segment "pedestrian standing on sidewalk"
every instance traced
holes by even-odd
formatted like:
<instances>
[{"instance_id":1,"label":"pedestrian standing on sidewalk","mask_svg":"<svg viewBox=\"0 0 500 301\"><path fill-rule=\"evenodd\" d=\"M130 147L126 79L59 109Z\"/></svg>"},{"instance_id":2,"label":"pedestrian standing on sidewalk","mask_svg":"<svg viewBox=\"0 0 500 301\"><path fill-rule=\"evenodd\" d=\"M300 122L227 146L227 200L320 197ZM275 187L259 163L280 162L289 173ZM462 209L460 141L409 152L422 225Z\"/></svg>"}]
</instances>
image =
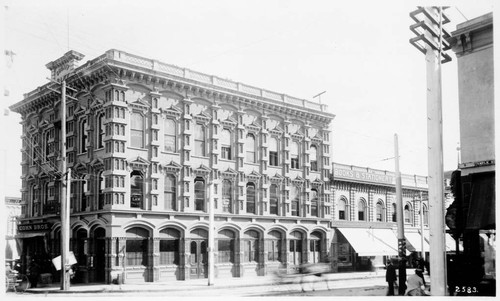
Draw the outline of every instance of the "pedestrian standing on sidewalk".
<instances>
[{"instance_id":1,"label":"pedestrian standing on sidewalk","mask_svg":"<svg viewBox=\"0 0 500 301\"><path fill-rule=\"evenodd\" d=\"M391 258L391 261L390 259L386 268L386 281L388 284L388 291L387 296L394 296L394 284L397 279L396 274L396 270L394 265Z\"/></svg>"}]
</instances>

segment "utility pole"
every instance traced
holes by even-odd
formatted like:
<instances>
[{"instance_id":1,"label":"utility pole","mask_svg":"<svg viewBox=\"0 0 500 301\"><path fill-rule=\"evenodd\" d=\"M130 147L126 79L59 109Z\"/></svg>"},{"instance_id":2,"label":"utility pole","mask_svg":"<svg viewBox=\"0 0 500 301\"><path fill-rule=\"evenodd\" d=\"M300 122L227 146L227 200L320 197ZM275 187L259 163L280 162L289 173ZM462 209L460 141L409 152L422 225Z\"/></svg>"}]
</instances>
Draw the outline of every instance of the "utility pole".
<instances>
[{"instance_id":1,"label":"utility pole","mask_svg":"<svg viewBox=\"0 0 500 301\"><path fill-rule=\"evenodd\" d=\"M410 30L418 36L410 39L410 43L425 55L427 80L427 130L428 152L428 177L430 217L429 225L430 231L430 265L433 270L431 276L431 295L436 296L445 296L447 291L445 239L444 181L443 158L442 117L442 97L441 64L451 61L451 57L444 52L451 47L444 39L450 36L443 28L443 24L449 23L449 19L442 13L443 7L418 7L418 9L410 13L410 17L417 23L410 26Z\"/></svg>"},{"instance_id":2,"label":"utility pole","mask_svg":"<svg viewBox=\"0 0 500 301\"><path fill-rule=\"evenodd\" d=\"M398 237L398 254L401 258L406 256L406 242L404 234L404 220L403 211L401 175L399 167L399 154L398 139L398 135L394 133L394 141L395 163L396 185L396 206Z\"/></svg>"},{"instance_id":3,"label":"utility pole","mask_svg":"<svg viewBox=\"0 0 500 301\"><path fill-rule=\"evenodd\" d=\"M421 236L420 234L421 242L421 257L424 261L426 260L425 256L424 243L424 230L423 211L423 195L421 191L419 196L420 200L420 224Z\"/></svg>"},{"instance_id":4,"label":"utility pole","mask_svg":"<svg viewBox=\"0 0 500 301\"><path fill-rule=\"evenodd\" d=\"M208 274L209 272L208 279L208 286L214 286L214 270L215 266L214 259L215 236L214 221L214 200L212 196L212 188L214 182L210 181L208 186L209 218L209 228L208 239L209 237L208 246Z\"/></svg>"},{"instance_id":5,"label":"utility pole","mask_svg":"<svg viewBox=\"0 0 500 301\"><path fill-rule=\"evenodd\" d=\"M70 193L70 183L71 171L67 170L66 149L66 81L62 80L61 103L61 140L62 148L61 152L62 170L63 177L62 181L61 202L61 276L61 290L68 290L70 286L69 273L69 229L70 225L69 221L70 217L69 212L69 206L68 202ZM66 179L63 179L65 175Z\"/></svg>"},{"instance_id":6,"label":"utility pole","mask_svg":"<svg viewBox=\"0 0 500 301\"><path fill-rule=\"evenodd\" d=\"M399 167L399 158L398 135L394 133L394 141L395 163L396 185L396 215L397 219L398 241L398 254L400 259L399 266L399 295L404 295L406 284L406 240L404 234L404 220L403 211L402 192L401 175Z\"/></svg>"},{"instance_id":7,"label":"utility pole","mask_svg":"<svg viewBox=\"0 0 500 301\"><path fill-rule=\"evenodd\" d=\"M49 79L54 83L61 86L61 91L53 89L51 86L47 88L61 95L61 107L60 111L61 127L61 172L62 170L60 201L61 227L61 280L60 289L65 291L70 289L70 277L69 273L70 267L69 258L70 250L69 252L70 228L70 207L69 203L70 195L71 170L67 169L66 146L66 131L67 133L66 124L66 107L67 98L76 99L66 94L66 90L69 89L75 91L76 90L66 85L66 81L58 82L53 79Z\"/></svg>"}]
</instances>

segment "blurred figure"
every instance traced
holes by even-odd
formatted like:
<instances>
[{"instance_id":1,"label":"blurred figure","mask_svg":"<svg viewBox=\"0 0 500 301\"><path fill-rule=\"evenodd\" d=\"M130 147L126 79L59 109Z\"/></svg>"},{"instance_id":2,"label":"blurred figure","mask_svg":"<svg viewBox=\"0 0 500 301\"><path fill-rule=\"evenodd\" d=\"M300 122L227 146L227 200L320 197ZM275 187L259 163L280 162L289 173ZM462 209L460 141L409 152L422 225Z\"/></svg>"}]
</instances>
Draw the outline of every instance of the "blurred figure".
<instances>
[{"instance_id":1,"label":"blurred figure","mask_svg":"<svg viewBox=\"0 0 500 301\"><path fill-rule=\"evenodd\" d=\"M405 295L408 296L425 296L425 283L423 279L423 271L420 269L416 269L414 274L409 277L407 283L407 289Z\"/></svg>"}]
</instances>

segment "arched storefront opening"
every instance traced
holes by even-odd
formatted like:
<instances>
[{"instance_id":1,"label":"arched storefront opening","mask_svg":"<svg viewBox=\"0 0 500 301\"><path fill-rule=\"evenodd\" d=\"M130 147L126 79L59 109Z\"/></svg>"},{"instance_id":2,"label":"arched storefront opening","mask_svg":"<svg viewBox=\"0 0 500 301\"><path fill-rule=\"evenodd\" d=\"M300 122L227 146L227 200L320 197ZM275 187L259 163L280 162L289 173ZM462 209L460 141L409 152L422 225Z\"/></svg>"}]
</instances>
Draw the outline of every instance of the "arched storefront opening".
<instances>
[{"instance_id":1,"label":"arched storefront opening","mask_svg":"<svg viewBox=\"0 0 500 301\"><path fill-rule=\"evenodd\" d=\"M243 261L246 266L244 274L249 274L258 276L263 275L263 271L260 266L263 260L260 255L260 251L262 247L260 241L261 236L260 233L254 230L249 230L244 233L243 240Z\"/></svg>"},{"instance_id":2,"label":"arched storefront opening","mask_svg":"<svg viewBox=\"0 0 500 301\"><path fill-rule=\"evenodd\" d=\"M105 282L105 277L106 255L105 242L106 232L104 228L99 227L94 230L93 240L94 242L94 257L91 262L91 266L96 270L94 270L95 276L90 278L92 282L92 278L96 282Z\"/></svg>"},{"instance_id":3,"label":"arched storefront opening","mask_svg":"<svg viewBox=\"0 0 500 301\"><path fill-rule=\"evenodd\" d=\"M126 231L125 265L127 269L126 276L128 282L145 282L149 281L148 265L149 265L148 259L149 247L149 231L146 229L138 227L134 227Z\"/></svg>"},{"instance_id":4,"label":"arched storefront opening","mask_svg":"<svg viewBox=\"0 0 500 301\"><path fill-rule=\"evenodd\" d=\"M179 268L180 264L181 244L181 235L180 231L172 228L165 228L159 232L159 247L160 255L159 262L161 269L165 271L161 276L165 275L165 278L175 280L181 280Z\"/></svg>"},{"instance_id":5,"label":"arched storefront opening","mask_svg":"<svg viewBox=\"0 0 500 301\"><path fill-rule=\"evenodd\" d=\"M236 237L235 233L231 230L220 230L217 236L217 247L218 257L217 263L218 277L222 278L227 277L234 277L239 275L234 266L235 262L235 253Z\"/></svg>"},{"instance_id":6,"label":"arched storefront opening","mask_svg":"<svg viewBox=\"0 0 500 301\"><path fill-rule=\"evenodd\" d=\"M273 263L284 263L283 258L283 236L281 232L274 230L268 233L269 238L267 239L266 244L268 262Z\"/></svg>"},{"instance_id":7,"label":"arched storefront opening","mask_svg":"<svg viewBox=\"0 0 500 301\"><path fill-rule=\"evenodd\" d=\"M203 229L194 229L190 234L191 240L190 245L190 279L207 278L208 276L208 232Z\"/></svg>"},{"instance_id":8,"label":"arched storefront opening","mask_svg":"<svg viewBox=\"0 0 500 301\"><path fill-rule=\"evenodd\" d=\"M73 231L72 250L77 261L75 274L73 280L74 282L79 283L88 281L87 261L88 247L88 231L82 228L78 228Z\"/></svg>"},{"instance_id":9,"label":"arched storefront opening","mask_svg":"<svg viewBox=\"0 0 500 301\"><path fill-rule=\"evenodd\" d=\"M310 238L310 244L309 249L311 257L309 260L310 263L316 263L321 262L321 240L322 236L320 232L316 231L311 233Z\"/></svg>"},{"instance_id":10,"label":"arched storefront opening","mask_svg":"<svg viewBox=\"0 0 500 301\"><path fill-rule=\"evenodd\" d=\"M292 265L298 266L302 263L303 253L303 235L301 232L295 231L290 234L289 263L290 261Z\"/></svg>"}]
</instances>

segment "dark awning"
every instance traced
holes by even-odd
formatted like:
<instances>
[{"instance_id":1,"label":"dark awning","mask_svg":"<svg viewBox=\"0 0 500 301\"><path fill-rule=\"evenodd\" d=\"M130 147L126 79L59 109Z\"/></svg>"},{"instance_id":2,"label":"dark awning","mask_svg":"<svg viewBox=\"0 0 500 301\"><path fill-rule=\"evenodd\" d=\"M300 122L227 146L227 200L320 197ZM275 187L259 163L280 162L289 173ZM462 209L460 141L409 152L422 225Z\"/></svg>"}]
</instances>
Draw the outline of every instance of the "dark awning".
<instances>
[{"instance_id":1,"label":"dark awning","mask_svg":"<svg viewBox=\"0 0 500 301\"><path fill-rule=\"evenodd\" d=\"M467 220L466 229L472 230L483 229L491 229L495 228L495 177L493 173L483 176L474 178L472 182L472 188Z\"/></svg>"},{"instance_id":2,"label":"dark awning","mask_svg":"<svg viewBox=\"0 0 500 301\"><path fill-rule=\"evenodd\" d=\"M40 236L44 236L48 233L46 232L21 232L16 235L15 236L16 239L30 238Z\"/></svg>"}]
</instances>

